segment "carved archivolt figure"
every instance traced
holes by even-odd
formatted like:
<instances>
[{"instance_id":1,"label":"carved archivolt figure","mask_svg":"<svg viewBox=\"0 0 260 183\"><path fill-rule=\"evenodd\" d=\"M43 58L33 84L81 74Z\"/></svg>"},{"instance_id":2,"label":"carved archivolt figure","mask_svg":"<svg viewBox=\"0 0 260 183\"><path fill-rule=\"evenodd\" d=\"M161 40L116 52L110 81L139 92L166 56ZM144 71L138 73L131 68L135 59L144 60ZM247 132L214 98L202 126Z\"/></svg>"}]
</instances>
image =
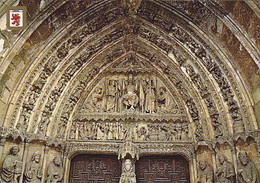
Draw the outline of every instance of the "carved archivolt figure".
<instances>
[{"instance_id":1,"label":"carved archivolt figure","mask_svg":"<svg viewBox=\"0 0 260 183\"><path fill-rule=\"evenodd\" d=\"M60 157L54 157L53 162L51 162L48 168L48 174L46 183L60 183L63 177L63 169L62 162Z\"/></svg>"},{"instance_id":2,"label":"carved archivolt figure","mask_svg":"<svg viewBox=\"0 0 260 183\"><path fill-rule=\"evenodd\" d=\"M238 181L240 183L257 183L257 171L255 165L250 160L246 152L245 151L241 151L238 156L239 161L240 163L238 167L238 177L237 175Z\"/></svg>"},{"instance_id":3,"label":"carved archivolt figure","mask_svg":"<svg viewBox=\"0 0 260 183\"><path fill-rule=\"evenodd\" d=\"M125 171L121 174L120 183L136 183L136 175L133 171L133 168L132 163L130 159L126 159L125 161L124 170L122 171Z\"/></svg>"},{"instance_id":4,"label":"carved archivolt figure","mask_svg":"<svg viewBox=\"0 0 260 183\"><path fill-rule=\"evenodd\" d=\"M218 159L220 164L218 168L217 167L216 175L217 173L217 178L216 182L219 183L234 183L235 181L235 173L233 165L227 161L227 157L225 155L221 154L222 155L219 155Z\"/></svg>"},{"instance_id":5,"label":"carved archivolt figure","mask_svg":"<svg viewBox=\"0 0 260 183\"><path fill-rule=\"evenodd\" d=\"M213 183L213 172L211 168L211 167L208 166L206 162L207 161L201 160L199 162L198 180L198 183Z\"/></svg>"},{"instance_id":6,"label":"carved archivolt figure","mask_svg":"<svg viewBox=\"0 0 260 183\"><path fill-rule=\"evenodd\" d=\"M10 149L10 153L4 160L1 175L1 183L18 183L20 179L22 170L22 163L21 159L18 154L20 150L20 148L19 147L15 145Z\"/></svg>"},{"instance_id":7,"label":"carved archivolt figure","mask_svg":"<svg viewBox=\"0 0 260 183\"><path fill-rule=\"evenodd\" d=\"M27 164L25 169L24 178L25 178L24 183L41 183L42 175L42 171L40 161L41 159L41 155L37 153L36 153L32 156L32 160Z\"/></svg>"}]
</instances>

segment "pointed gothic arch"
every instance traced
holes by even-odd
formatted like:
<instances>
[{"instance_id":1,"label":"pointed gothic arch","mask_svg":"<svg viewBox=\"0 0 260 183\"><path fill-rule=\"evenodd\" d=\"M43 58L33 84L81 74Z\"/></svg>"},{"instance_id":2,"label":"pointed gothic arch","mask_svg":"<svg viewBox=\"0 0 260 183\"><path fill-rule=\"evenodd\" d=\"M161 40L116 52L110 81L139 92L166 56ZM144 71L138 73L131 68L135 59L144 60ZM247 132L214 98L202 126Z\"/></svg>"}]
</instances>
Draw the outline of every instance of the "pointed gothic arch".
<instances>
[{"instance_id":1,"label":"pointed gothic arch","mask_svg":"<svg viewBox=\"0 0 260 183\"><path fill-rule=\"evenodd\" d=\"M224 151L234 163L238 161L236 157L239 151L254 149L250 157L256 158L259 147L259 123L257 107L259 100L257 92L257 82L243 66L246 61L255 78L259 78L257 71L259 67L259 38L248 29L256 30L257 15L250 7L258 7L253 3L245 2L233 3L234 9L242 9L250 15L250 27L246 27L245 23L237 19L228 4L210 1L206 3L198 1L181 3L153 0L143 0L140 6L130 10L117 0L101 1L65 1L55 0L38 9L36 13L29 9L29 27L25 30L18 33L16 39L4 50L0 66L2 92L0 92L4 102L0 124L2 131L1 138L8 141L2 145L5 153L12 143L17 143L22 147L23 142L30 144L23 150L25 158L28 149L33 149L35 143L42 144L40 148L47 162L56 155L62 155L68 160L68 156L79 151L93 151L103 153L109 152L118 153L118 148L127 144L124 138L115 140L104 136L96 138L79 138L80 121L106 126L106 128L114 128L119 120L133 124L140 123L145 125L137 126L137 131L141 129L149 132L147 125L151 125L157 133L170 133L162 137L149 137L145 140L133 137L133 152L139 155L154 153L149 150L154 148L155 153L179 153L189 157L191 167L191 182L196 180L197 169L196 162L205 156L211 168L216 172L216 157ZM171 107L176 109L177 114L163 113L157 115L158 108L154 109L155 114L140 112L140 81L135 92L138 96L138 101L135 107L138 113L131 115L117 109L118 115L112 115L113 110L93 113L91 118L88 110L86 117L81 111L84 105L90 105L89 99L99 84L108 85L105 80L114 79L117 83L126 82L130 73L140 80L147 76L156 79L170 94ZM189 140L183 141L173 136L186 130L187 122ZM128 93L125 88L117 97L123 100L123 95ZM28 0L21 0L20 5L30 6ZM159 98L159 89L154 89L155 96ZM168 122L176 125L168 126ZM229 15L230 10L235 16ZM249 143L248 138L253 139Z\"/></svg>"}]
</instances>

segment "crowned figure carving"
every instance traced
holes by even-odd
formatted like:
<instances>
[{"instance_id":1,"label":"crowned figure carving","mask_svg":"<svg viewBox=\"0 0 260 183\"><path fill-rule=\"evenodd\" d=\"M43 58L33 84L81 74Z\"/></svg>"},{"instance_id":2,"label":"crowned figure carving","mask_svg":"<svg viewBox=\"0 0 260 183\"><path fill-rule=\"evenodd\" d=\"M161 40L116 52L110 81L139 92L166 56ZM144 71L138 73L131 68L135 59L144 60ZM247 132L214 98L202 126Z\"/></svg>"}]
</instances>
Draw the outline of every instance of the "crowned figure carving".
<instances>
[{"instance_id":1,"label":"crowned figure carving","mask_svg":"<svg viewBox=\"0 0 260 183\"><path fill-rule=\"evenodd\" d=\"M136 183L136 175L133 170L133 168L132 161L130 159L126 159L124 163L123 172L121 175L121 177L119 183Z\"/></svg>"}]
</instances>

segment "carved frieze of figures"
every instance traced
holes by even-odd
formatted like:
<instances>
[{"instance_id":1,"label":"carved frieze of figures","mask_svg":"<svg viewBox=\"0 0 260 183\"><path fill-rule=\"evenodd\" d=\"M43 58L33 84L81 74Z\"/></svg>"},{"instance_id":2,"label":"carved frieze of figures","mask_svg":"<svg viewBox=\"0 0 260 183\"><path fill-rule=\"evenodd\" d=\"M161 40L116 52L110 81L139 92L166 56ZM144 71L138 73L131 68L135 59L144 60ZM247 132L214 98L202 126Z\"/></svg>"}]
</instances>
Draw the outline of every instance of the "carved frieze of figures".
<instances>
[{"instance_id":1,"label":"carved frieze of figures","mask_svg":"<svg viewBox=\"0 0 260 183\"><path fill-rule=\"evenodd\" d=\"M73 122L70 133L70 139L83 140L126 140L130 139L138 141L187 141L191 140L190 133L189 125L186 123L132 123L126 122L128 123L118 122Z\"/></svg>"},{"instance_id":2,"label":"carved frieze of figures","mask_svg":"<svg viewBox=\"0 0 260 183\"><path fill-rule=\"evenodd\" d=\"M258 179L258 175L257 170L254 164L249 158L246 152L244 151L240 151L238 157L239 162L237 174L237 179L238 183L256 183L260 180L256 180Z\"/></svg>"},{"instance_id":3,"label":"carved frieze of figures","mask_svg":"<svg viewBox=\"0 0 260 183\"><path fill-rule=\"evenodd\" d=\"M214 128L215 133L215 137L223 136L224 134L223 128L222 125L219 120L219 115L217 111L216 105L214 103L212 99L212 97L207 88L203 82L201 77L199 73L196 73L193 67L189 64L188 64L184 67L186 68L186 72L199 90L203 99L205 99L205 102L207 106L210 116L212 120L212 124Z\"/></svg>"},{"instance_id":4,"label":"carved frieze of figures","mask_svg":"<svg viewBox=\"0 0 260 183\"><path fill-rule=\"evenodd\" d=\"M20 150L20 148L19 147L15 145L10 150L10 154L4 159L3 164L1 171L1 175L0 180L1 183L18 183L21 177L22 169L22 162L20 157L18 154Z\"/></svg>"},{"instance_id":5,"label":"carved frieze of figures","mask_svg":"<svg viewBox=\"0 0 260 183\"><path fill-rule=\"evenodd\" d=\"M224 154L220 154L218 158L219 162L219 165L216 172L216 178L217 176L216 182L219 183L235 183L235 173L234 166L229 162L228 162L227 158Z\"/></svg>"},{"instance_id":6,"label":"carved frieze of figures","mask_svg":"<svg viewBox=\"0 0 260 183\"><path fill-rule=\"evenodd\" d=\"M86 113L122 113L126 112L141 113L145 113L172 114L176 112L175 103L170 93L167 88L160 79L152 75L144 74L135 76L131 74L127 75L120 74L102 79L97 86L90 95L85 103Z\"/></svg>"},{"instance_id":7,"label":"carved frieze of figures","mask_svg":"<svg viewBox=\"0 0 260 183\"><path fill-rule=\"evenodd\" d=\"M47 179L46 183L60 183L62 181L63 177L63 169L62 162L61 158L56 156L57 157L54 157L53 161L49 164L48 169L47 175Z\"/></svg>"},{"instance_id":8,"label":"carved frieze of figures","mask_svg":"<svg viewBox=\"0 0 260 183\"><path fill-rule=\"evenodd\" d=\"M213 183L213 171L212 169L205 160L200 160L199 162L198 177L198 181L196 182L201 183Z\"/></svg>"},{"instance_id":9,"label":"carved frieze of figures","mask_svg":"<svg viewBox=\"0 0 260 183\"><path fill-rule=\"evenodd\" d=\"M41 162L41 155L37 153L33 154L31 161L27 164L25 169L24 176L24 183L41 183L42 175L42 170L40 162Z\"/></svg>"},{"instance_id":10,"label":"carved frieze of figures","mask_svg":"<svg viewBox=\"0 0 260 183\"><path fill-rule=\"evenodd\" d=\"M119 183L136 183L136 174L134 173L133 164L132 166L132 161L130 159L126 159L124 163L123 173L121 175Z\"/></svg>"}]
</instances>

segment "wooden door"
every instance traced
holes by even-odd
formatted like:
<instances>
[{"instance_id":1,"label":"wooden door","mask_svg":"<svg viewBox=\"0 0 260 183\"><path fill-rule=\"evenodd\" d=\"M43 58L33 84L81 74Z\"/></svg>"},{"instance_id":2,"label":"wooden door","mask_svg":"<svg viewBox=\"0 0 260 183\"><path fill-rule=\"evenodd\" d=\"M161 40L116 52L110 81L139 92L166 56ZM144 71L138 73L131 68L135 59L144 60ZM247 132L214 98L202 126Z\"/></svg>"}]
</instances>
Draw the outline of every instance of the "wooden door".
<instances>
[{"instance_id":1,"label":"wooden door","mask_svg":"<svg viewBox=\"0 0 260 183\"><path fill-rule=\"evenodd\" d=\"M121 164L117 158L117 156L101 155L77 155L76 157L72 159L71 163L70 174L70 183L118 183L120 179L121 171Z\"/></svg>"},{"instance_id":2,"label":"wooden door","mask_svg":"<svg viewBox=\"0 0 260 183\"><path fill-rule=\"evenodd\" d=\"M137 182L140 183L189 183L190 178L189 177L189 166L187 161L183 158L179 156L147 156L148 157L143 157L139 159L136 163L136 170Z\"/></svg>"}]
</instances>

